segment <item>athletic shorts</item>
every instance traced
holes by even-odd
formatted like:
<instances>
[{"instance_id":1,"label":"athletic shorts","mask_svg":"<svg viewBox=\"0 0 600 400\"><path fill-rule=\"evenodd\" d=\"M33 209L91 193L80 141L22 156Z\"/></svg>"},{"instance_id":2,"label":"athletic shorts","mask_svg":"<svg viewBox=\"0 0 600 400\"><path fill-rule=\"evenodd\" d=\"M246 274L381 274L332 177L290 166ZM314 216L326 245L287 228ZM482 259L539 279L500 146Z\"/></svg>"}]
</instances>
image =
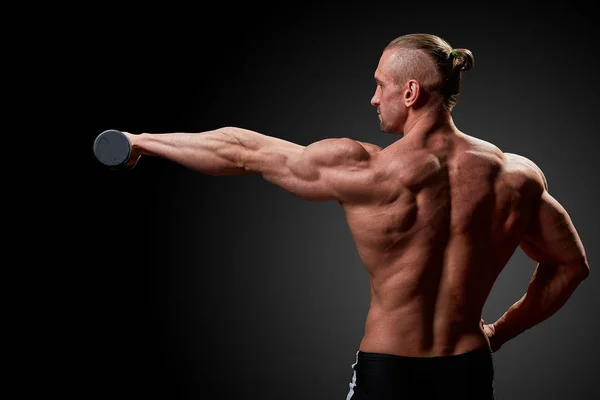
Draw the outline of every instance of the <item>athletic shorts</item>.
<instances>
[{"instance_id":1,"label":"athletic shorts","mask_svg":"<svg viewBox=\"0 0 600 400\"><path fill-rule=\"evenodd\" d=\"M492 353L488 347L457 355L432 357L413 357L357 351L355 361L352 365L353 374L346 400L407 400L417 399L421 400L432 399L495 400L494 387L494 372L495 368Z\"/></svg>"}]
</instances>

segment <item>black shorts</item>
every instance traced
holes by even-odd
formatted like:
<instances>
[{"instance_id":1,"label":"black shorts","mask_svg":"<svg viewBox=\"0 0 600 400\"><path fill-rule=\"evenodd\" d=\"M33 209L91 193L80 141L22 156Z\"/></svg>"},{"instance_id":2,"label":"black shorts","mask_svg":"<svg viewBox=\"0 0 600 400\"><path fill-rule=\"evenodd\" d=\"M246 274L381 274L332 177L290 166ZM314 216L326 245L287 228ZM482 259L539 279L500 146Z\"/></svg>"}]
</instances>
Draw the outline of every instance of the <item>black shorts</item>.
<instances>
[{"instance_id":1,"label":"black shorts","mask_svg":"<svg viewBox=\"0 0 600 400\"><path fill-rule=\"evenodd\" d=\"M352 366L353 374L346 400L386 400L417 399L422 400L429 399L494 400L494 361L490 348L484 348L458 355L431 357L411 357L377 353L372 353L357 351L355 362Z\"/></svg>"}]
</instances>

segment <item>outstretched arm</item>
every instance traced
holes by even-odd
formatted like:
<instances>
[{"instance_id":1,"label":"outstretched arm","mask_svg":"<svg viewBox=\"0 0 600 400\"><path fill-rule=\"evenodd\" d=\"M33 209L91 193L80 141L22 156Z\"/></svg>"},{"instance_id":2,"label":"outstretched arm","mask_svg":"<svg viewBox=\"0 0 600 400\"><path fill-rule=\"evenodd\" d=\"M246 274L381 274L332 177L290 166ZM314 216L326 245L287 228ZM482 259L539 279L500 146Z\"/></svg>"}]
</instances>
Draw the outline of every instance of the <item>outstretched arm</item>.
<instances>
[{"instance_id":1,"label":"outstretched arm","mask_svg":"<svg viewBox=\"0 0 600 400\"><path fill-rule=\"evenodd\" d=\"M250 168L246 160L249 152L258 151L268 145L272 147L278 147L281 152L290 156L300 153L304 147L300 145L276 138L265 136L256 132L244 129L226 127L209 131L194 133L183 132L152 134L146 133L135 135L124 131L132 146L132 162L135 162L134 158L141 155L160 157L201 173L214 176L249 173L257 173L258 171Z\"/></svg>"},{"instance_id":2,"label":"outstretched arm","mask_svg":"<svg viewBox=\"0 0 600 400\"><path fill-rule=\"evenodd\" d=\"M246 129L231 127L226 127L198 133L126 134L132 145L132 159L142 155L156 156L170 160L193 170L210 175L224 175L253 173L262 175L266 180L302 198L317 201L335 200L342 201L358 201L373 194L365 185L372 178L371 154L359 142L346 138L338 138L326 139L304 146Z\"/></svg>"},{"instance_id":3,"label":"outstretched arm","mask_svg":"<svg viewBox=\"0 0 600 400\"><path fill-rule=\"evenodd\" d=\"M544 179L544 187L528 230L521 242L520 246L527 255L538 263L525 295L510 308L494 325L496 342L499 346L553 315L567 302L578 286L589 275L589 267L583 245L573 224L568 214L559 202L548 193L546 183Z\"/></svg>"}]
</instances>

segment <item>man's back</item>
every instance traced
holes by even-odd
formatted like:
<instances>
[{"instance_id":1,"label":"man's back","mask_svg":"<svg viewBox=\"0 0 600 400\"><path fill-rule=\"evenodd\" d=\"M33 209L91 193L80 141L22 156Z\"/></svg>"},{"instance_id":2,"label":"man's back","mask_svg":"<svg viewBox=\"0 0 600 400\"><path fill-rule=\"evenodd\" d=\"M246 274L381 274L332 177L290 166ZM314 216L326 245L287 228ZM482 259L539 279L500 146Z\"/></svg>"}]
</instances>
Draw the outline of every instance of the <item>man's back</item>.
<instances>
[{"instance_id":1,"label":"man's back","mask_svg":"<svg viewBox=\"0 0 600 400\"><path fill-rule=\"evenodd\" d=\"M376 178L369 183L381 200L365 204L342 204L359 253L370 276L371 304L360 349L369 352L416 356L450 355L490 346L480 324L483 307L496 279L519 244L529 224L532 212L545 186L544 177L535 165L522 157L503 153L492 144L463 134L436 134L424 138L417 136L407 137L381 151L371 151Z\"/></svg>"}]
</instances>

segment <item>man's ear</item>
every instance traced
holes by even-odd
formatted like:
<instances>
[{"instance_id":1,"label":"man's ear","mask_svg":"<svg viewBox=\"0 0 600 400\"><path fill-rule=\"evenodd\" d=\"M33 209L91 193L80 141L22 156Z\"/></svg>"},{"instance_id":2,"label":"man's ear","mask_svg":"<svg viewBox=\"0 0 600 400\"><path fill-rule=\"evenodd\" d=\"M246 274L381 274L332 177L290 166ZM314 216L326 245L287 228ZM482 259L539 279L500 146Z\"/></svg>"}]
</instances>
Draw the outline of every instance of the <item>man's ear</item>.
<instances>
[{"instance_id":1,"label":"man's ear","mask_svg":"<svg viewBox=\"0 0 600 400\"><path fill-rule=\"evenodd\" d=\"M404 93L404 99L406 107L410 107L415 106L420 99L421 92L420 91L420 87L419 83L415 80L409 80L407 83L407 88Z\"/></svg>"}]
</instances>

